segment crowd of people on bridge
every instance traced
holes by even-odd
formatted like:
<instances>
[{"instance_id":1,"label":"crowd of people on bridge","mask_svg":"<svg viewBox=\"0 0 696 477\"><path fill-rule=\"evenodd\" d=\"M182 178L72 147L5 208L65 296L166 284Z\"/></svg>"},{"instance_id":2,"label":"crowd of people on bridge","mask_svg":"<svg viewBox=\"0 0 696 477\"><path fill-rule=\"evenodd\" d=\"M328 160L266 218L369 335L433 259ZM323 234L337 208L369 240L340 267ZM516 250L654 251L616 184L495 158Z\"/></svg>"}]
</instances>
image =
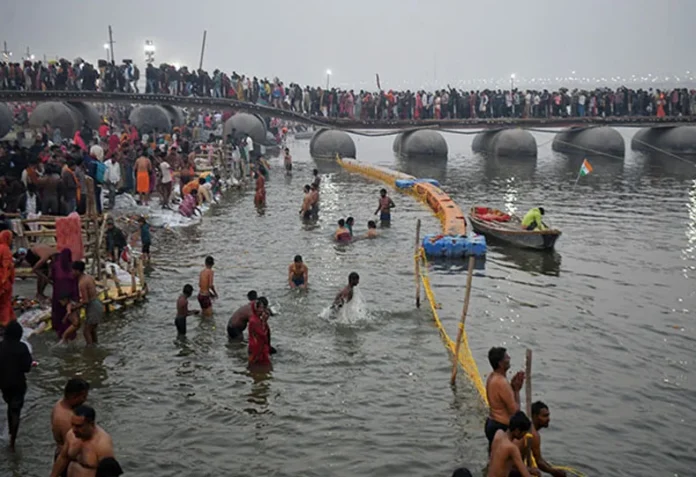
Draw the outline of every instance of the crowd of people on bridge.
<instances>
[{"instance_id":1,"label":"crowd of people on bridge","mask_svg":"<svg viewBox=\"0 0 696 477\"><path fill-rule=\"evenodd\" d=\"M449 87L434 91L360 90L301 85L294 83L285 83L277 78L270 80L232 72L228 74L216 68L211 74L201 68L197 70L166 64L148 64L144 73L144 93L235 99L289 110L301 114L365 120L389 120L514 118L641 116L675 116L696 115L696 90L683 88L662 89L644 88L634 89L625 87L584 89L559 88L555 90L514 88L506 89L463 90ZM63 59L49 62L0 63L0 90L76 90L133 93L141 93L141 74L138 66L128 60L119 65L101 60L96 67L78 58L72 62Z\"/></svg>"}]
</instances>

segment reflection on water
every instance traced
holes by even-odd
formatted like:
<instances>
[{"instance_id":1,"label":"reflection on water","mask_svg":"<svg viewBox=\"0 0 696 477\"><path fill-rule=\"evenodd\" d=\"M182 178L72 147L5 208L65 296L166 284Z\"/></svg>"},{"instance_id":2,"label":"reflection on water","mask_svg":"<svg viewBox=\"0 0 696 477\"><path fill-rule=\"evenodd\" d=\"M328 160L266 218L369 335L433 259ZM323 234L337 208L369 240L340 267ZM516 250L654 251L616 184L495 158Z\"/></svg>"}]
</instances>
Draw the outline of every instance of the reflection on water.
<instances>
[{"instance_id":1,"label":"reflection on water","mask_svg":"<svg viewBox=\"0 0 696 477\"><path fill-rule=\"evenodd\" d=\"M484 170L486 179L491 182L504 181L518 181L516 182L528 181L533 178L537 167L537 162L536 158L525 158L501 157L490 155L477 155L484 165Z\"/></svg>"},{"instance_id":2,"label":"reflection on water","mask_svg":"<svg viewBox=\"0 0 696 477\"><path fill-rule=\"evenodd\" d=\"M683 250L682 254L684 260L694 260L696 257L696 178L692 183L689 193L689 199L687 203L688 217L686 232L687 242L687 246ZM692 265L684 268L687 279L690 273L696 268Z\"/></svg>"},{"instance_id":3,"label":"reflection on water","mask_svg":"<svg viewBox=\"0 0 696 477\"><path fill-rule=\"evenodd\" d=\"M518 269L535 274L541 274L555 276L559 276L561 268L561 256L557 251L520 249L510 246L495 246L490 250L497 256L499 255L502 260L514 264Z\"/></svg>"},{"instance_id":4,"label":"reflection on water","mask_svg":"<svg viewBox=\"0 0 696 477\"><path fill-rule=\"evenodd\" d=\"M396 164L396 168L400 171L418 178L430 178L439 181L441 184L445 182L447 177L447 169L448 161L447 157L417 156L411 156L405 157L395 154Z\"/></svg>"}]
</instances>

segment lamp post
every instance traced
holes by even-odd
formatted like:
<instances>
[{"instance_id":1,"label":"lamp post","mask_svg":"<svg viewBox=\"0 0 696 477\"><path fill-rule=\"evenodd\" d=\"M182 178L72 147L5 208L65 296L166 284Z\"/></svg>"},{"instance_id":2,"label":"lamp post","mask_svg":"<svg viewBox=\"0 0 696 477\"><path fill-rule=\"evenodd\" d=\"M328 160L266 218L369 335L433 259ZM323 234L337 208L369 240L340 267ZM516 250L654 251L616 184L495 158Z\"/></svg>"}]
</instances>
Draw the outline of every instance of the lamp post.
<instances>
[{"instance_id":1,"label":"lamp post","mask_svg":"<svg viewBox=\"0 0 696 477\"><path fill-rule=\"evenodd\" d=\"M5 40L3 44L4 46L4 48L2 52L3 60L7 63L12 55L12 53L9 49L8 51L7 43Z\"/></svg>"},{"instance_id":2,"label":"lamp post","mask_svg":"<svg viewBox=\"0 0 696 477\"><path fill-rule=\"evenodd\" d=\"M331 70L329 69L327 69L326 72L326 90L330 89L329 88L330 82L330 77L332 74Z\"/></svg>"},{"instance_id":3,"label":"lamp post","mask_svg":"<svg viewBox=\"0 0 696 477\"><path fill-rule=\"evenodd\" d=\"M154 43L150 40L146 40L145 43L144 47L144 51L146 59L146 62L148 65L154 63L154 57L156 49Z\"/></svg>"},{"instance_id":4,"label":"lamp post","mask_svg":"<svg viewBox=\"0 0 696 477\"><path fill-rule=\"evenodd\" d=\"M512 73L510 76L511 92L514 90L514 85L515 75L516 77L515 73Z\"/></svg>"},{"instance_id":5,"label":"lamp post","mask_svg":"<svg viewBox=\"0 0 696 477\"><path fill-rule=\"evenodd\" d=\"M108 43L104 43L103 48L104 46L105 52L106 50L107 61L110 61L110 47Z\"/></svg>"}]
</instances>

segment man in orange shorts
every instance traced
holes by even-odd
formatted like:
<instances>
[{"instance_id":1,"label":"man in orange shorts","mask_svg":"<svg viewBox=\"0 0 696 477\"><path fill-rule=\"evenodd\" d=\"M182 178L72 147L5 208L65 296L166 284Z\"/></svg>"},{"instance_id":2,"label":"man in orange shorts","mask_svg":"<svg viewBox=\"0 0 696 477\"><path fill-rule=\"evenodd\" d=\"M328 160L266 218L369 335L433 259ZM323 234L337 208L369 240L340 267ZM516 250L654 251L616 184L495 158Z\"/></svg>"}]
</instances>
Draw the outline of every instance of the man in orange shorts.
<instances>
[{"instance_id":1,"label":"man in orange shorts","mask_svg":"<svg viewBox=\"0 0 696 477\"><path fill-rule=\"evenodd\" d=\"M135 162L134 166L136 173L136 190L140 197L140 201L142 205L147 205L149 200L150 190L150 175L152 171L152 165L150 159L142 154Z\"/></svg>"}]
</instances>

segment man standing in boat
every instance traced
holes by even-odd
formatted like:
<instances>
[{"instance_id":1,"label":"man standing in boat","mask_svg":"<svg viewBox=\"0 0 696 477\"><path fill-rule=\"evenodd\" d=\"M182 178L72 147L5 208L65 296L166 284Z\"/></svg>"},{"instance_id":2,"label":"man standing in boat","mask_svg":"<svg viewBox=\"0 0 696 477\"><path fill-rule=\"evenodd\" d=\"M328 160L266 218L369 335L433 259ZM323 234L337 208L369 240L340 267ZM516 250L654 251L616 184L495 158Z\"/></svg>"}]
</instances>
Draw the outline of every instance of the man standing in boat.
<instances>
[{"instance_id":1,"label":"man standing in boat","mask_svg":"<svg viewBox=\"0 0 696 477\"><path fill-rule=\"evenodd\" d=\"M494 371L487 377L486 388L486 394L489 400L490 412L485 424L485 434L489 444L488 450L490 455L492 442L498 430L507 431L511 416L520 410L520 390L524 382L524 372L518 371L509 383L506 374L510 367L510 357L504 347L494 347L489 350L488 359Z\"/></svg>"},{"instance_id":2,"label":"man standing in boat","mask_svg":"<svg viewBox=\"0 0 696 477\"><path fill-rule=\"evenodd\" d=\"M540 207L536 208L533 208L528 211L523 218L521 224L524 229L528 231L539 230L545 230L547 227L543 223L542 219L545 212L544 207Z\"/></svg>"}]
</instances>

